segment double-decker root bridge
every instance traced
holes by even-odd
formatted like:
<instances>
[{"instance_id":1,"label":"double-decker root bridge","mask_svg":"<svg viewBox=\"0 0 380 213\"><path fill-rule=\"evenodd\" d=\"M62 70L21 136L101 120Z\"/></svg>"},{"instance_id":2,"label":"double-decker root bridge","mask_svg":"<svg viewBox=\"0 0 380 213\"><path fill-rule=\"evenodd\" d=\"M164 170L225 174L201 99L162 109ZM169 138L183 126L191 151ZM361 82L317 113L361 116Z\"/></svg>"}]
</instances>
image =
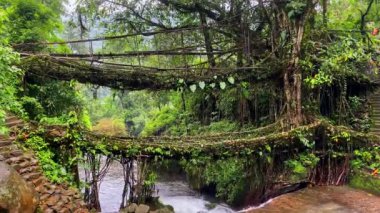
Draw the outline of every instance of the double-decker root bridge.
<instances>
[{"instance_id":1,"label":"double-decker root bridge","mask_svg":"<svg viewBox=\"0 0 380 213\"><path fill-rule=\"evenodd\" d=\"M346 183L351 170L349 161L354 159L354 150L369 147L380 146L379 136L357 132L345 127L332 125L328 122L323 120L317 120L306 125L287 131L279 131L279 123L251 131L199 136L172 137L168 136L152 137L128 137L103 135L92 132L79 132L60 127L46 127L44 132L38 134L50 141L50 145L60 153L73 153L73 150L81 150L85 165L92 165L86 167L86 180L91 186L86 201L94 208L99 208L99 202L95 195L98 191L98 184L104 177L112 161L117 161L123 165L125 184L123 196L123 201L131 200L135 202L141 202L149 197L148 192L151 186L144 186L144 180L148 177L150 165L163 161L171 160L180 161L182 166L188 169L195 167L197 172L186 173L190 179L202 179L205 172L214 165L223 165L231 160L240 162L245 175L243 178L252 179L244 193L249 199L238 201L237 206L243 206L261 203L273 197L302 188L309 184L324 185L340 185ZM294 179L286 162L297 161L299 156L312 156L318 160L305 166L306 170L304 176ZM202 187L216 187L212 184L207 185Z\"/></svg>"}]
</instances>

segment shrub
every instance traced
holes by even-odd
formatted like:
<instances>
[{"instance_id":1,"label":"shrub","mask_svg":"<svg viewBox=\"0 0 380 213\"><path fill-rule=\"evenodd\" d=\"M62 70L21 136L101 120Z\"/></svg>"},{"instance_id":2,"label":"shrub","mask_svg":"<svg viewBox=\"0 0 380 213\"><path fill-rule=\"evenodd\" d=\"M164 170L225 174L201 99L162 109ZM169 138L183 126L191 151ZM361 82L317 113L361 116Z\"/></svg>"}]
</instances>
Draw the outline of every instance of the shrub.
<instances>
[{"instance_id":1,"label":"shrub","mask_svg":"<svg viewBox=\"0 0 380 213\"><path fill-rule=\"evenodd\" d=\"M152 115L153 115L151 119L146 122L146 125L142 133L145 136L154 135L158 135L167 130L169 126L173 124L178 118L179 114L177 109L169 106L165 106L160 110L153 111Z\"/></svg>"},{"instance_id":2,"label":"shrub","mask_svg":"<svg viewBox=\"0 0 380 213\"><path fill-rule=\"evenodd\" d=\"M37 99L30 97L28 97L26 96L21 98L21 104L23 108L27 114L30 120L36 120L40 118L43 114L44 110L42 106L38 101Z\"/></svg>"},{"instance_id":3,"label":"shrub","mask_svg":"<svg viewBox=\"0 0 380 213\"><path fill-rule=\"evenodd\" d=\"M121 119L103 118L102 120L101 118L93 128L93 131L98 132L103 134L114 135L112 136L121 135L126 135L126 128L123 121Z\"/></svg>"}]
</instances>

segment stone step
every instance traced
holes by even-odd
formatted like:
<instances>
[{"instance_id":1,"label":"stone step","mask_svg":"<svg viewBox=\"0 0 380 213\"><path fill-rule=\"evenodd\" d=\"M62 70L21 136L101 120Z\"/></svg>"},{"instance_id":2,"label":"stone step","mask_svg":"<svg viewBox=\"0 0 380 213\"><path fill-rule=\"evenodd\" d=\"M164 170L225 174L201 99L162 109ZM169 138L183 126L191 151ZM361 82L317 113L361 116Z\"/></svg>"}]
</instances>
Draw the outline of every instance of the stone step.
<instances>
[{"instance_id":1,"label":"stone step","mask_svg":"<svg viewBox=\"0 0 380 213\"><path fill-rule=\"evenodd\" d=\"M28 166L30 167L23 168L18 171L20 174L23 174L37 172L41 172L41 168L38 166Z\"/></svg>"},{"instance_id":2,"label":"stone step","mask_svg":"<svg viewBox=\"0 0 380 213\"><path fill-rule=\"evenodd\" d=\"M5 140L9 139L9 136L7 135L0 135L0 140Z\"/></svg>"},{"instance_id":3,"label":"stone step","mask_svg":"<svg viewBox=\"0 0 380 213\"><path fill-rule=\"evenodd\" d=\"M15 116L8 116L5 118L5 122L7 123L12 122L17 120L21 120L17 117Z\"/></svg>"},{"instance_id":4,"label":"stone step","mask_svg":"<svg viewBox=\"0 0 380 213\"><path fill-rule=\"evenodd\" d=\"M22 162L18 164L14 165L14 168L18 171L23 168L25 168L31 166L36 166L38 165L38 161L34 159L31 160Z\"/></svg>"},{"instance_id":5,"label":"stone step","mask_svg":"<svg viewBox=\"0 0 380 213\"><path fill-rule=\"evenodd\" d=\"M32 180L32 183L37 187L43 187L44 189L45 190L46 190L45 186L48 181L44 176L39 177L38 179Z\"/></svg>"},{"instance_id":6,"label":"stone step","mask_svg":"<svg viewBox=\"0 0 380 213\"><path fill-rule=\"evenodd\" d=\"M15 121L7 122L6 124L9 128L16 127L20 127L24 125L24 122L21 120L17 120Z\"/></svg>"},{"instance_id":7,"label":"stone step","mask_svg":"<svg viewBox=\"0 0 380 213\"><path fill-rule=\"evenodd\" d=\"M45 184L42 184L43 181L41 177L40 177L37 179L32 181L35 186L35 190L39 193L41 194L46 192Z\"/></svg>"},{"instance_id":8,"label":"stone step","mask_svg":"<svg viewBox=\"0 0 380 213\"><path fill-rule=\"evenodd\" d=\"M14 150L18 150L18 147L14 144L10 144L12 145L0 147L0 152L8 152Z\"/></svg>"},{"instance_id":9,"label":"stone step","mask_svg":"<svg viewBox=\"0 0 380 213\"><path fill-rule=\"evenodd\" d=\"M380 134L380 128L372 128L370 131L375 134L378 134L376 133Z\"/></svg>"},{"instance_id":10,"label":"stone step","mask_svg":"<svg viewBox=\"0 0 380 213\"><path fill-rule=\"evenodd\" d=\"M41 172L34 172L32 173L26 173L22 174L22 177L28 181L31 181L37 179L42 175Z\"/></svg>"},{"instance_id":11,"label":"stone step","mask_svg":"<svg viewBox=\"0 0 380 213\"><path fill-rule=\"evenodd\" d=\"M11 165L14 164L19 164L26 161L29 161L30 159L23 155L22 156L14 157L12 157L6 160L7 163Z\"/></svg>"},{"instance_id":12,"label":"stone step","mask_svg":"<svg viewBox=\"0 0 380 213\"><path fill-rule=\"evenodd\" d=\"M2 154L5 159L9 159L13 157L18 157L24 154L23 153L21 150L10 150L8 151L1 151L0 154Z\"/></svg>"},{"instance_id":13,"label":"stone step","mask_svg":"<svg viewBox=\"0 0 380 213\"><path fill-rule=\"evenodd\" d=\"M43 201L47 200L50 196L52 194L46 193L44 193L40 196L40 200Z\"/></svg>"},{"instance_id":14,"label":"stone step","mask_svg":"<svg viewBox=\"0 0 380 213\"><path fill-rule=\"evenodd\" d=\"M4 147L12 145L12 142L10 141L0 141L0 147Z\"/></svg>"},{"instance_id":15,"label":"stone step","mask_svg":"<svg viewBox=\"0 0 380 213\"><path fill-rule=\"evenodd\" d=\"M0 154L3 160L10 165L26 180L29 185L32 185L40 196L40 209L44 212L79 212L88 212L79 192L75 190L70 190L67 186L52 184L44 175L42 169L39 165L38 160L35 158L33 153L25 152L21 149L20 150L14 142L13 144L13 138L4 135L0 135ZM6 121L9 128L18 127L22 127L25 123L15 116L7 116Z\"/></svg>"}]
</instances>

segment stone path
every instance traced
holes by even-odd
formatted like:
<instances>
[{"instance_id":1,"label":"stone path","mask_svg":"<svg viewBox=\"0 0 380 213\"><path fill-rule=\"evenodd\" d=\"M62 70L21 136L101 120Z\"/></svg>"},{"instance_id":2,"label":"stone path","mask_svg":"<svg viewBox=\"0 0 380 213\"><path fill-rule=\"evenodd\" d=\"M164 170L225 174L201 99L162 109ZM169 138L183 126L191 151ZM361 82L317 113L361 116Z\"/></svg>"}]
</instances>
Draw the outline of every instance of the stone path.
<instances>
[{"instance_id":1,"label":"stone path","mask_svg":"<svg viewBox=\"0 0 380 213\"><path fill-rule=\"evenodd\" d=\"M372 108L372 112L371 116L373 123L373 125L371 129L371 132L377 135L380 135L380 90L376 90L371 96L370 101Z\"/></svg>"},{"instance_id":2,"label":"stone path","mask_svg":"<svg viewBox=\"0 0 380 213\"><path fill-rule=\"evenodd\" d=\"M5 135L0 135L0 161L4 161L15 169L38 194L40 202L39 207L43 212L49 212L68 213L73 212L77 213L84 212L88 212L78 190L62 185L51 183L43 174L42 169L38 163L37 159L32 152L23 150L16 145L13 138ZM11 136L16 129L23 126L23 121L14 116L8 116L6 122L11 131Z\"/></svg>"}]
</instances>

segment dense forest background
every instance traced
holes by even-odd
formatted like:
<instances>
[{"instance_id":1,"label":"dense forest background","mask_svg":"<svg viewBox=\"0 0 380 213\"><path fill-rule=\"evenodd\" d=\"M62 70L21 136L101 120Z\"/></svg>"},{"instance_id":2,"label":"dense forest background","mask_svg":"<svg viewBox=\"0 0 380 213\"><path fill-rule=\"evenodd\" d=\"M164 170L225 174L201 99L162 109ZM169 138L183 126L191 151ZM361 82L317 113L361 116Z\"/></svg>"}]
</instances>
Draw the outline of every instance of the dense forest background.
<instances>
[{"instance_id":1,"label":"dense forest background","mask_svg":"<svg viewBox=\"0 0 380 213\"><path fill-rule=\"evenodd\" d=\"M1 38L2 81L1 102L3 115L5 110L15 111L30 119L52 124L68 122L70 112L77 114L86 128L106 132L114 134L147 135L175 135L198 134L202 132L237 131L243 128L252 128L278 122L285 128L297 126L319 116L323 116L338 124L343 124L368 132L371 122L368 115L367 96L377 72L378 55L377 51L378 39L376 32L379 19L377 1L358 0L354 1L311 1L261 1L176 1L166 0L152 1L94 0L78 1L40 0L14 1L2 0L0 4ZM29 73L21 80L20 76L26 71L12 66L20 62L20 56L15 52L82 54L120 53L145 50L160 50L205 51L207 55L162 55L127 58L109 58L91 59L109 63L122 63L134 68L173 69L180 74L173 81L176 87L170 90L150 90L136 91L120 88L116 90L97 86L81 84L75 81L63 82ZM40 42L53 42L123 34L136 33L141 35L110 40L81 43L46 45ZM210 78L201 78L196 82L187 82L186 72L195 73ZM163 33L144 34L159 31Z\"/></svg>"},{"instance_id":2,"label":"dense forest background","mask_svg":"<svg viewBox=\"0 0 380 213\"><path fill-rule=\"evenodd\" d=\"M80 187L79 170L81 164L88 164L87 173L92 175L84 189L94 192L95 202L85 195L86 203L96 203L95 209L100 209L97 190L102 158L106 156L109 165L113 158L123 162L123 172L134 175L134 168L147 168L140 181L141 192L151 196L157 176L155 172L148 172L148 161L140 158L143 153L157 157L152 167L164 168L166 161L158 165L159 157L178 158L177 166L191 181L192 187L199 191L207 189L215 196L234 206L263 202L282 193L272 190L284 179L297 187L311 183L318 185L339 185L347 183L352 171L372 177L378 174L380 156L377 135L367 134L373 127L380 128L371 118L376 118L370 102L378 87L380 8L378 0L89 0L0 0L0 134L13 133L6 125L7 116L14 114L28 123L17 137L23 146L34 151L46 174L51 182L67 182ZM125 143L106 140L103 134L123 137ZM64 129L56 134L49 138L49 130ZM157 147L149 141L166 140ZM201 137L154 137L150 136L197 136ZM102 140L95 137L96 133L102 133ZM203 150L204 144L212 148Z\"/></svg>"}]
</instances>

